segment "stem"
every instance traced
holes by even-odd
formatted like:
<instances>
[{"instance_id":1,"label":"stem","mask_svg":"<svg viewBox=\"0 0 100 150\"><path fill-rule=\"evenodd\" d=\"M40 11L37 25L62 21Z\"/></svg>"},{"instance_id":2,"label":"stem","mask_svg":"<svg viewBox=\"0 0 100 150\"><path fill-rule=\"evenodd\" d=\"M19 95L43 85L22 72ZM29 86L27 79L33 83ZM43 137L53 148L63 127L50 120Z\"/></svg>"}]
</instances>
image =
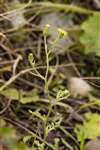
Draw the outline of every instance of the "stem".
<instances>
[{"instance_id":1,"label":"stem","mask_svg":"<svg viewBox=\"0 0 100 150\"><path fill-rule=\"evenodd\" d=\"M85 140L83 139L80 144L80 150L84 150L84 144Z\"/></svg>"},{"instance_id":2,"label":"stem","mask_svg":"<svg viewBox=\"0 0 100 150\"><path fill-rule=\"evenodd\" d=\"M46 119L46 121L44 123L44 143L45 143L47 135L46 134L46 128L49 117L52 111L52 105L51 100L48 89L48 79L49 65L49 55L47 46L47 42L46 38L48 37L44 36L44 43L45 47L46 61L46 67L45 80L45 91L48 97L49 103L50 104L49 107L48 113Z\"/></svg>"},{"instance_id":3,"label":"stem","mask_svg":"<svg viewBox=\"0 0 100 150\"><path fill-rule=\"evenodd\" d=\"M36 6L41 6L47 8L51 8L52 10L52 7L55 11L55 9L59 11L63 10L63 11L67 12L70 11L76 13L88 14L86 15L91 14L92 14L96 12L96 11L89 10L85 8L80 7L73 5L63 4L57 3L45 2L42 2L38 3L33 3L34 8Z\"/></svg>"},{"instance_id":4,"label":"stem","mask_svg":"<svg viewBox=\"0 0 100 150\"><path fill-rule=\"evenodd\" d=\"M47 81L49 69L49 59L48 52L47 43L46 36L44 36L44 42L45 48L46 60L46 68L45 81L45 86L47 92L48 90L48 85Z\"/></svg>"},{"instance_id":5,"label":"stem","mask_svg":"<svg viewBox=\"0 0 100 150\"><path fill-rule=\"evenodd\" d=\"M22 125L20 121L16 120L12 121L11 119L4 117L4 119L15 125L19 127L32 136L42 142L44 142L44 144L48 146L50 149L55 150L56 150L52 144L50 144L42 139L42 138L32 131L30 130L26 127Z\"/></svg>"},{"instance_id":6,"label":"stem","mask_svg":"<svg viewBox=\"0 0 100 150\"><path fill-rule=\"evenodd\" d=\"M49 108L47 115L46 120L44 123L44 144L45 144L47 136L46 129L49 118L50 115L52 111L52 104L50 99L49 98L50 103Z\"/></svg>"}]
</instances>

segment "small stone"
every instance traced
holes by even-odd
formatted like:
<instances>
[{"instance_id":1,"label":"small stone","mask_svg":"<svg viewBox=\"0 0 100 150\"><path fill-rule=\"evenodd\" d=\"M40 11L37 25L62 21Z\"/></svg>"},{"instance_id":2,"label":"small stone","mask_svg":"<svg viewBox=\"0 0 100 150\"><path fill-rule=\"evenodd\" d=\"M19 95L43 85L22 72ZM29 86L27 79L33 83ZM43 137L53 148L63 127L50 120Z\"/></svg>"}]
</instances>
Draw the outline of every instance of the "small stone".
<instances>
[{"instance_id":1,"label":"small stone","mask_svg":"<svg viewBox=\"0 0 100 150\"><path fill-rule=\"evenodd\" d=\"M84 150L100 150L100 140L98 139L94 139L96 140L92 140L88 142L87 143L85 146Z\"/></svg>"},{"instance_id":2,"label":"small stone","mask_svg":"<svg viewBox=\"0 0 100 150\"><path fill-rule=\"evenodd\" d=\"M90 85L84 80L81 78L75 77L71 77L72 78L69 78L68 90L69 89L71 95L74 97L81 96L79 97L84 97L88 96L89 93L92 89Z\"/></svg>"}]
</instances>

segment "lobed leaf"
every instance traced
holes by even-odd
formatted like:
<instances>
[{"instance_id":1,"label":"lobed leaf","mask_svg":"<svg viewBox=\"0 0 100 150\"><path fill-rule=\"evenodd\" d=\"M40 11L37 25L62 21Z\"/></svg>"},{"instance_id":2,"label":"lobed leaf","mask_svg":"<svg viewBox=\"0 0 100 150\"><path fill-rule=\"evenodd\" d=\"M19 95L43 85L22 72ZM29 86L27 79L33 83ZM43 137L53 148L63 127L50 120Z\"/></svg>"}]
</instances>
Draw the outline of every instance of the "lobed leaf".
<instances>
[{"instance_id":1,"label":"lobed leaf","mask_svg":"<svg viewBox=\"0 0 100 150\"><path fill-rule=\"evenodd\" d=\"M85 32L81 35L80 39L80 42L84 45L85 49L85 53L87 54L92 53L97 54L95 55L100 56L100 13L95 13L93 16L89 17L89 19L84 22L81 26L81 27L84 31Z\"/></svg>"}]
</instances>

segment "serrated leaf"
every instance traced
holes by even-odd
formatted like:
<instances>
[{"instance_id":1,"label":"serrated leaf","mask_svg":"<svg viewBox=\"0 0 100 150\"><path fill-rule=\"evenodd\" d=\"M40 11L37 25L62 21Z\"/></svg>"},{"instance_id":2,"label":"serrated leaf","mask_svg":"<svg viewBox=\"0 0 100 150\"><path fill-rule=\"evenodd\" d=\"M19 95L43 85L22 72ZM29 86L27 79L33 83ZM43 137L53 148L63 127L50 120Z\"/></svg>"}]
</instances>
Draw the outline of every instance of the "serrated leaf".
<instances>
[{"instance_id":1,"label":"serrated leaf","mask_svg":"<svg viewBox=\"0 0 100 150\"><path fill-rule=\"evenodd\" d=\"M100 115L95 113L86 113L86 119L83 124L84 125L76 125L75 132L77 135L78 140L81 141L84 139L82 138L87 139L94 139L98 137L99 135L100 137Z\"/></svg>"},{"instance_id":2,"label":"serrated leaf","mask_svg":"<svg viewBox=\"0 0 100 150\"><path fill-rule=\"evenodd\" d=\"M80 42L84 45L85 49L85 53L87 54L92 53L97 54L95 55L100 56L100 13L95 13L93 16L89 17L89 19L84 22L81 26L81 27L84 31L85 32L81 35L80 39Z\"/></svg>"},{"instance_id":3,"label":"serrated leaf","mask_svg":"<svg viewBox=\"0 0 100 150\"><path fill-rule=\"evenodd\" d=\"M27 135L23 137L23 142L26 143L30 140L31 140L32 136L33 135Z\"/></svg>"},{"instance_id":4,"label":"serrated leaf","mask_svg":"<svg viewBox=\"0 0 100 150\"><path fill-rule=\"evenodd\" d=\"M29 62L33 69L35 66L35 60L32 53L30 53L28 57Z\"/></svg>"}]
</instances>

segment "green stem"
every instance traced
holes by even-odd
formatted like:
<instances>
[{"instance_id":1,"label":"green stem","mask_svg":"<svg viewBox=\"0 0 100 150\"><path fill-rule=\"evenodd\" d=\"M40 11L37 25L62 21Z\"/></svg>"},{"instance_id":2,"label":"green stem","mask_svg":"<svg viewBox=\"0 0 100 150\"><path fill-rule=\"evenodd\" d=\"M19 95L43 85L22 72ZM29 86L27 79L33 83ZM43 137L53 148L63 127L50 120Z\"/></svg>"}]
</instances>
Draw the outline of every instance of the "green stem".
<instances>
[{"instance_id":1,"label":"green stem","mask_svg":"<svg viewBox=\"0 0 100 150\"><path fill-rule=\"evenodd\" d=\"M84 150L84 141L85 143L84 137L80 144L80 150Z\"/></svg>"},{"instance_id":2,"label":"green stem","mask_svg":"<svg viewBox=\"0 0 100 150\"><path fill-rule=\"evenodd\" d=\"M79 7L74 5L63 4L57 3L45 2L41 2L39 3L33 3L34 7L37 6L41 6L47 8L52 8L50 9L54 8L52 9L61 11L62 10L66 12L70 11L76 13L88 14L92 14L96 12L96 11L86 9L86 8Z\"/></svg>"},{"instance_id":3,"label":"green stem","mask_svg":"<svg viewBox=\"0 0 100 150\"><path fill-rule=\"evenodd\" d=\"M48 97L48 99L50 103L49 104L49 108L48 112L45 123L44 124L44 143L45 143L47 135L46 134L46 128L49 118L50 115L52 111L52 107L51 98L49 94L48 85L48 79L49 65L49 55L47 45L47 38L48 37L44 36L44 43L45 47L46 61L46 67L45 80L45 91Z\"/></svg>"},{"instance_id":4,"label":"green stem","mask_svg":"<svg viewBox=\"0 0 100 150\"><path fill-rule=\"evenodd\" d=\"M46 60L46 67L45 80L45 90L48 94L48 84L47 79L48 81L47 77L48 79L49 66L49 57L48 52L47 43L46 36L44 36L44 44L45 48Z\"/></svg>"}]
</instances>

